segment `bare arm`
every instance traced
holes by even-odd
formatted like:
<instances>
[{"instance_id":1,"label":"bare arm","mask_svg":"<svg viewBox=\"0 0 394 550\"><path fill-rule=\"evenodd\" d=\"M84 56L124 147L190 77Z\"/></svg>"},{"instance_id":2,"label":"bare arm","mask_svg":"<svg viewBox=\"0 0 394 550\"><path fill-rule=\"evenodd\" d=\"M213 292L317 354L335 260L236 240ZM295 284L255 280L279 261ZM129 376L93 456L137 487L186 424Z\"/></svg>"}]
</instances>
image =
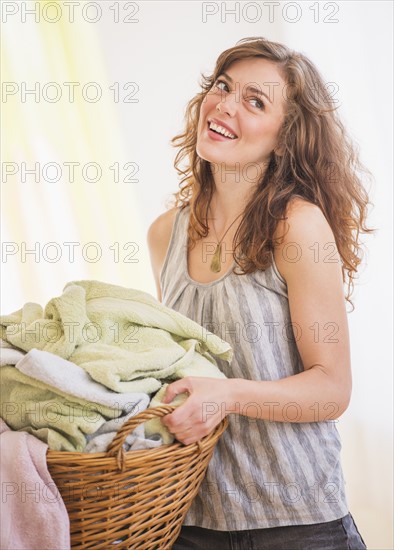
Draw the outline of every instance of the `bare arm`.
<instances>
[{"instance_id":1,"label":"bare arm","mask_svg":"<svg viewBox=\"0 0 394 550\"><path fill-rule=\"evenodd\" d=\"M165 212L155 219L148 230L147 236L147 240L150 256L152 269L156 285L158 300L162 301L162 294L160 284L160 276L170 241L173 224L177 210L177 208L173 208Z\"/></svg>"},{"instance_id":2,"label":"bare arm","mask_svg":"<svg viewBox=\"0 0 394 550\"><path fill-rule=\"evenodd\" d=\"M168 402L178 393L188 391L191 395L182 406L163 420L172 432L182 436L186 425L194 424L193 438L189 432L183 443L191 443L210 432L225 414L232 412L251 417L275 421L310 422L336 419L345 411L350 401L351 389L351 372L349 338L340 260L332 231L320 209L303 201L298 201L288 212L289 229L282 244L275 250L276 265L287 284L291 320L297 328L296 342L304 368L303 372L275 381L256 381L241 379L234 379L215 381L210 379L207 391L207 379L192 377L177 381L170 385L166 394Z\"/></svg>"}]
</instances>

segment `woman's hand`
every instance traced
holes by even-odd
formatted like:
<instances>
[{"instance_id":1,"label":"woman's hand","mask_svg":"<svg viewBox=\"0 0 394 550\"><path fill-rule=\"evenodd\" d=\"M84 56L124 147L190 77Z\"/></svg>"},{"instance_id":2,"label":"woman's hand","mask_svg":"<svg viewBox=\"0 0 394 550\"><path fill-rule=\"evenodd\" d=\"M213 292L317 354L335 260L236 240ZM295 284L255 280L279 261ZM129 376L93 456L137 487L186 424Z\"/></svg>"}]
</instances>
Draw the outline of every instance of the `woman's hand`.
<instances>
[{"instance_id":1,"label":"woman's hand","mask_svg":"<svg viewBox=\"0 0 394 550\"><path fill-rule=\"evenodd\" d=\"M168 385L163 401L166 404L170 403L176 395L186 392L190 394L184 403L171 413L161 418L161 421L174 436L179 441L186 445L194 443L210 433L222 420L231 410L230 379L222 379L187 376Z\"/></svg>"}]
</instances>

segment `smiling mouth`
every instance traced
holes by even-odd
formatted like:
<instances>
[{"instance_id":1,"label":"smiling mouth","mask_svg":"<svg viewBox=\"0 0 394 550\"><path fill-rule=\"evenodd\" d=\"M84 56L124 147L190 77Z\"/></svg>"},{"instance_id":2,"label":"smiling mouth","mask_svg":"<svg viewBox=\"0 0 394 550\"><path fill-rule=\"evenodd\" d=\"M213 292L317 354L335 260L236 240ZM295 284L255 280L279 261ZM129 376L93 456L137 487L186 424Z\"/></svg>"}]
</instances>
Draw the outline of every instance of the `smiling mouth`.
<instances>
[{"instance_id":1,"label":"smiling mouth","mask_svg":"<svg viewBox=\"0 0 394 550\"><path fill-rule=\"evenodd\" d=\"M233 134L223 127L214 123L208 120L207 125L208 130L209 130L230 140L234 140L238 137L234 134Z\"/></svg>"}]
</instances>

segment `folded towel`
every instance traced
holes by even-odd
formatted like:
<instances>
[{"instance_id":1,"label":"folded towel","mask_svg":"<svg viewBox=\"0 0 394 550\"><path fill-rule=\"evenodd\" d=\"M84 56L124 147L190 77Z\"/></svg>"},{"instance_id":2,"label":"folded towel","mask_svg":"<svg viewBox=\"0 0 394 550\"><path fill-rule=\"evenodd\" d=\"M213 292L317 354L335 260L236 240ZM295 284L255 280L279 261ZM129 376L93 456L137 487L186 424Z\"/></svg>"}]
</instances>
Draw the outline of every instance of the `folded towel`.
<instances>
[{"instance_id":1,"label":"folded towel","mask_svg":"<svg viewBox=\"0 0 394 550\"><path fill-rule=\"evenodd\" d=\"M5 422L0 419L0 444L2 492L1 505L1 515L0 546L2 550L70 550L70 523L66 508L59 492L47 469L46 457L47 445L25 432L14 432L9 430Z\"/></svg>"},{"instance_id":2,"label":"folded towel","mask_svg":"<svg viewBox=\"0 0 394 550\"><path fill-rule=\"evenodd\" d=\"M115 409L120 409L119 414L132 409L134 415L146 409L149 403L149 396L145 393L117 393L94 381L85 370L72 362L48 352L32 349L16 364L15 368L26 375L48 385L55 391L55 389L60 390L64 394L84 399L85 401L94 402Z\"/></svg>"},{"instance_id":3,"label":"folded towel","mask_svg":"<svg viewBox=\"0 0 394 550\"><path fill-rule=\"evenodd\" d=\"M69 395L49 386L22 373L13 366L3 366L1 370L1 416L7 423L12 430L22 430L34 435L47 444L51 450L77 451L81 452L86 445L86 434L93 433L109 419L118 417L122 414L122 410L118 408L111 408L105 405L87 401L81 398Z\"/></svg>"}]
</instances>

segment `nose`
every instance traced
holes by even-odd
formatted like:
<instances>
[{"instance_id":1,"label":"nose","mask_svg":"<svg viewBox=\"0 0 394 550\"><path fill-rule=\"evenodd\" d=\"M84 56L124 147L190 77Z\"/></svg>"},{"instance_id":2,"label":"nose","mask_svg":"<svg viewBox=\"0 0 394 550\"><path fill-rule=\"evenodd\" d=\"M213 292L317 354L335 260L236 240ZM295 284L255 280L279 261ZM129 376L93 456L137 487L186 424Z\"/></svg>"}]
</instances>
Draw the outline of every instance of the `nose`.
<instances>
[{"instance_id":1,"label":"nose","mask_svg":"<svg viewBox=\"0 0 394 550\"><path fill-rule=\"evenodd\" d=\"M226 113L232 117L235 115L239 102L239 98L237 96L237 92L229 92L221 97L216 106L216 110L221 113Z\"/></svg>"}]
</instances>

